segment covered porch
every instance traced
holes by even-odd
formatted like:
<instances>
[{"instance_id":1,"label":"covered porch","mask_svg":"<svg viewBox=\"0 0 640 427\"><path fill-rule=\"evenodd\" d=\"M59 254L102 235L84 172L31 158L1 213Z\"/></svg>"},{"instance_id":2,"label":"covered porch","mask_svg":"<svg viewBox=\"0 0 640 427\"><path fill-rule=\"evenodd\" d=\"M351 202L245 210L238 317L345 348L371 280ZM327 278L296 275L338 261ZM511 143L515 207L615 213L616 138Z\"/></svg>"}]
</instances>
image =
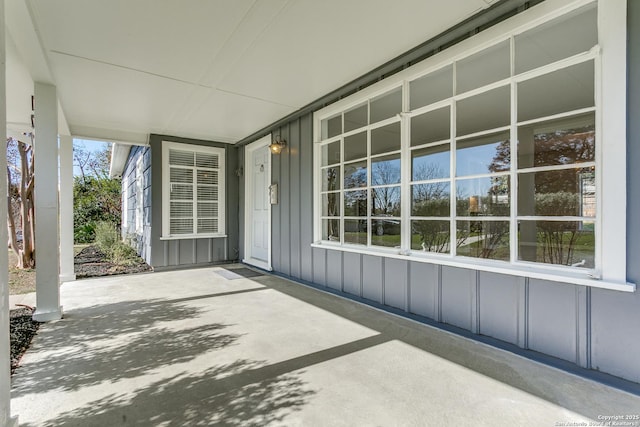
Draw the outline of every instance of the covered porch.
<instances>
[{"instance_id":1,"label":"covered porch","mask_svg":"<svg viewBox=\"0 0 640 427\"><path fill-rule=\"evenodd\" d=\"M638 317L637 264L627 262L638 249L638 228L632 219L639 210L634 168L627 177L625 164L638 163L637 124L625 122L638 110L636 80L609 76L638 75L638 55L621 47L637 33L640 11L632 1L550 0L481 0L377 2L305 1L299 0L204 2L185 8L181 2L111 2L0 0L0 64L0 110L5 107L7 136L35 135L36 166L37 274L36 319L46 321L15 377L0 371L0 425L52 425L209 425L217 423L232 425L544 425L635 420L606 417L636 414L640 404L635 334ZM452 111L474 91L509 87L507 99L517 94L517 79L552 73L549 67L587 61L608 77L588 87L603 90L615 107L592 98L586 112L603 111L608 126L605 182L617 192L619 204L602 203L603 218L616 229L600 247L615 275L602 287L598 270L572 283L552 270L532 275L498 268L475 269L474 263L432 263L403 259L407 253L341 251L319 244L321 189L316 189L320 120L313 114L340 99L344 108L335 116L345 120L355 101L349 94L368 91L373 104L382 82L443 51L457 67L508 33L513 57L516 35L597 3L601 10L602 45L546 65L528 76L517 75L512 59L508 78L450 99ZM164 139L193 140L220 145L228 152L229 197L217 201L234 208L226 213L229 219L223 259L206 259L218 246L168 239L155 226L154 237L169 244L155 247L175 268L181 257L194 264L204 258L207 268L76 282L73 272L72 138L114 142L113 156L128 160L131 145L150 150ZM274 274L236 277L213 263L241 259L246 249L247 222L243 214L246 149L253 142L274 132L286 140L286 152L274 158L265 184L279 184L280 197L268 222L274 250ZM7 258L0 255L0 353L6 353L8 320ZM388 119L410 132L410 121L435 105L412 108L405 97L402 112ZM403 168L404 231L409 236L411 173ZM415 149L404 130L399 157L406 167ZM516 103L510 101L509 135L517 135ZM323 292L286 280L282 276L323 287ZM509 208L512 230L517 230L517 210ZM615 94L630 94L629 109ZM411 306L412 288L423 305ZM412 80L402 80L401 91L408 92ZM376 296L365 292L365 284L374 284ZM158 222L164 215L159 208L151 216ZM515 244L508 256L518 263ZM473 42L463 49L460 39Z\"/></svg>"},{"instance_id":2,"label":"covered porch","mask_svg":"<svg viewBox=\"0 0 640 427\"><path fill-rule=\"evenodd\" d=\"M639 390L614 388L457 335L376 309L240 265L217 267L68 282L62 285L63 320L44 324L13 379L12 410L19 414L21 425L241 425L427 425L548 426L601 420L606 416L636 413L640 403Z\"/></svg>"},{"instance_id":3,"label":"covered porch","mask_svg":"<svg viewBox=\"0 0 640 427\"><path fill-rule=\"evenodd\" d=\"M36 168L37 266L36 318L45 322L63 317L63 310L59 292L59 283L73 280L72 143L74 137L117 143L114 156L126 154L130 145L147 145L150 133L214 140L230 144L252 139L267 126L313 102L321 96L354 80L403 52L495 4L494 0L459 1L446 7L438 2L409 1L402 8L390 7L385 1L374 6L357 2L345 8L342 2L323 3L289 1L257 2L251 0L199 3L186 9L182 2L94 2L70 1L53 4L36 0L1 0L0 5L0 112L0 126L7 129L7 136L21 139L33 131L38 160ZM7 257L0 255L0 354L8 349L8 312ZM9 410L9 370L0 372L0 424L16 423L21 410ZM493 9L492 17L523 4L524 0L510 1ZM340 58L342 66L333 68L333 58ZM0 363L8 365L8 357L1 356ZM0 208L0 216L6 215L6 208ZM334 21L339 10L340 23ZM0 236L6 240L6 230Z\"/></svg>"}]
</instances>

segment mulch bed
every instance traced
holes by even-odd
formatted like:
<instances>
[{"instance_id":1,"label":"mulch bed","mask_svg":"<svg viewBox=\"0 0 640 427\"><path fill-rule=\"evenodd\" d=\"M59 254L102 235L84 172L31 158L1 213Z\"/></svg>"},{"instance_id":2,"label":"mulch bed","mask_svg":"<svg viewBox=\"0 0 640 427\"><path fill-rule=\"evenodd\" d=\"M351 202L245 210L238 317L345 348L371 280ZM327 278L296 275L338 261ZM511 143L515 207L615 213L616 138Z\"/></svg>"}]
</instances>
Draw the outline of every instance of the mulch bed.
<instances>
[{"instance_id":1,"label":"mulch bed","mask_svg":"<svg viewBox=\"0 0 640 427\"><path fill-rule=\"evenodd\" d=\"M152 270L152 268L141 259L139 259L131 265L124 266L115 264L107 260L104 253L94 246L90 246L83 249L74 259L74 266L76 277L81 278L96 277L113 275L138 273ZM32 315L33 309L29 307L10 310L10 345L11 375L19 365L22 356L30 346L32 338L36 335L40 323L32 320Z\"/></svg>"},{"instance_id":2,"label":"mulch bed","mask_svg":"<svg viewBox=\"0 0 640 427\"><path fill-rule=\"evenodd\" d=\"M28 308L19 308L21 309L10 310L10 344L11 375L19 365L20 360L22 356L26 351L30 345L32 339L36 334L39 327L40 323L32 320L32 309Z\"/></svg>"},{"instance_id":3,"label":"mulch bed","mask_svg":"<svg viewBox=\"0 0 640 427\"><path fill-rule=\"evenodd\" d=\"M106 255L94 246L88 246L75 256L74 261L74 267L76 278L80 278L97 277L122 274L130 274L151 271L151 267L140 258L133 264L125 266L121 265L117 265L107 260Z\"/></svg>"}]
</instances>

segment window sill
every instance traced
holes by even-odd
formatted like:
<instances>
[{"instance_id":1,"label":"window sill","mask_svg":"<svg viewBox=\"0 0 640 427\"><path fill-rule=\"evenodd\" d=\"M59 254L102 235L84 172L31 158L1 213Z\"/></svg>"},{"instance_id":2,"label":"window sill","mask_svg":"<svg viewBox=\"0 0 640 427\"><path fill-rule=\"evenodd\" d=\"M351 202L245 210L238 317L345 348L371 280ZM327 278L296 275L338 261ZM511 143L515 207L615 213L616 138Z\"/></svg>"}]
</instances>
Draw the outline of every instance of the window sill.
<instances>
[{"instance_id":1,"label":"window sill","mask_svg":"<svg viewBox=\"0 0 640 427\"><path fill-rule=\"evenodd\" d=\"M508 264L501 265L478 261L472 259L456 260L435 255L424 256L401 254L398 249L380 250L368 248L361 248L353 246L344 246L336 244L316 242L311 244L311 247L330 250L334 250L403 260L470 269L531 278L592 287L627 292L636 292L636 287L635 283L613 281L591 277L587 272L571 272L551 270L538 267L516 266Z\"/></svg>"},{"instance_id":2,"label":"window sill","mask_svg":"<svg viewBox=\"0 0 640 427\"><path fill-rule=\"evenodd\" d=\"M168 240L186 240L199 239L222 238L227 238L227 234L199 234L195 235L179 235L171 236L173 235L165 236L161 236L160 239L161 241Z\"/></svg>"}]
</instances>

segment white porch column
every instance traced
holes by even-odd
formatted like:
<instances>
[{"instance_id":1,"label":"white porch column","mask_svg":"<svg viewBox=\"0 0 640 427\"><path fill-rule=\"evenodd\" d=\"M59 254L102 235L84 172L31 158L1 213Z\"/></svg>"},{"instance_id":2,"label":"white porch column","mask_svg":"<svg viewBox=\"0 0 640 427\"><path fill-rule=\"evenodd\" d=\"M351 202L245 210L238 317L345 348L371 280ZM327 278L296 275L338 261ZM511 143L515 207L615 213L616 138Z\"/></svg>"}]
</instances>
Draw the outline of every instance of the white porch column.
<instances>
[{"instance_id":1,"label":"white porch column","mask_svg":"<svg viewBox=\"0 0 640 427\"><path fill-rule=\"evenodd\" d=\"M60 304L59 281L59 228L58 205L58 143L57 98L55 86L48 84L36 82L34 86L35 104L35 140L34 144L35 166L35 185L34 189L35 211L36 282L36 310L33 316L35 320L43 322L60 319L62 315L62 308Z\"/></svg>"},{"instance_id":2,"label":"white porch column","mask_svg":"<svg viewBox=\"0 0 640 427\"><path fill-rule=\"evenodd\" d=\"M59 147L59 186L60 196L59 200L60 204L60 282L75 281L73 248L74 240L73 205L73 137L62 134L59 138L60 142Z\"/></svg>"},{"instance_id":3,"label":"white porch column","mask_svg":"<svg viewBox=\"0 0 640 427\"><path fill-rule=\"evenodd\" d=\"M17 426L17 417L11 418L10 407L10 360L9 323L9 298L8 275L8 260L7 251L1 249L0 254L0 426ZM5 22L4 7L4 0L0 0L0 129L6 135L6 82ZM0 203L0 217L4 222L7 215L7 202ZM7 242L7 226L0 226L0 242ZM0 179L0 195L7 195L7 183L5 179ZM2 155L0 159L0 170L6 170L6 156Z\"/></svg>"}]
</instances>

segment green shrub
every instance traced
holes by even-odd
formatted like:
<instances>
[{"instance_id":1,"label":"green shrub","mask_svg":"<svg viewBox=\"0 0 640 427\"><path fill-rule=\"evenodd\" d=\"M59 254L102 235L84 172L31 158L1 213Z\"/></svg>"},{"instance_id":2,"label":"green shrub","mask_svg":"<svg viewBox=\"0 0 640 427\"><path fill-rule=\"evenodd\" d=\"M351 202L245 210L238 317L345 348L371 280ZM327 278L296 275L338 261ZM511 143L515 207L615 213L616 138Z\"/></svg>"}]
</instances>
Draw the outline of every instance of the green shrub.
<instances>
[{"instance_id":1,"label":"green shrub","mask_svg":"<svg viewBox=\"0 0 640 427\"><path fill-rule=\"evenodd\" d=\"M119 227L121 216L121 181L118 179L108 179L86 176L85 178L79 177L75 177L73 190L74 194L74 239L76 243L93 243L95 237L94 230L96 223L102 221L110 222Z\"/></svg>"},{"instance_id":2,"label":"green shrub","mask_svg":"<svg viewBox=\"0 0 640 427\"><path fill-rule=\"evenodd\" d=\"M116 264L120 265L124 265L128 266L136 264L138 261L138 257L135 249L122 241L118 241L111 249L110 253L108 255L111 261Z\"/></svg>"},{"instance_id":3,"label":"green shrub","mask_svg":"<svg viewBox=\"0 0 640 427\"><path fill-rule=\"evenodd\" d=\"M109 222L101 221L96 224L95 229L95 243L98 248L106 254L109 255L112 249L120 240L117 229L113 223Z\"/></svg>"},{"instance_id":4,"label":"green shrub","mask_svg":"<svg viewBox=\"0 0 640 427\"><path fill-rule=\"evenodd\" d=\"M110 222L97 222L95 229L95 244L107 257L110 261L118 265L133 265L138 263L138 257L135 249L127 243L123 242L120 238L116 225Z\"/></svg>"},{"instance_id":5,"label":"green shrub","mask_svg":"<svg viewBox=\"0 0 640 427\"><path fill-rule=\"evenodd\" d=\"M74 233L74 243L89 243L94 242L95 238L95 222L88 222L84 224L75 228Z\"/></svg>"}]
</instances>

